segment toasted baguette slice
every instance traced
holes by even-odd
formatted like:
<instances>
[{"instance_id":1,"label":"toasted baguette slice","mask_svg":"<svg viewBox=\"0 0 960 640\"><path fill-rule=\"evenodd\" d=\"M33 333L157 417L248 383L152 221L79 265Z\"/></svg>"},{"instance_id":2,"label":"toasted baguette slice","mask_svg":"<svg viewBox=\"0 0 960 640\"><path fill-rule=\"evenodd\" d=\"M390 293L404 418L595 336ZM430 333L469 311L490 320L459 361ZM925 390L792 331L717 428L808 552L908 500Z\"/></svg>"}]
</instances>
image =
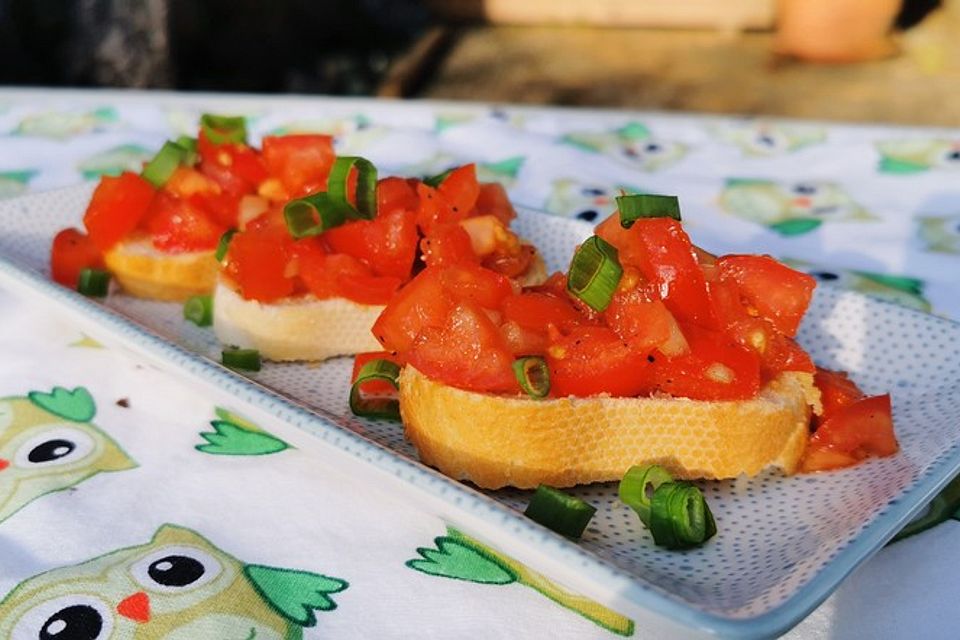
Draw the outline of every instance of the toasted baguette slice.
<instances>
[{"instance_id":1,"label":"toasted baguette slice","mask_svg":"<svg viewBox=\"0 0 960 640\"><path fill-rule=\"evenodd\" d=\"M289 298L267 304L243 298L221 279L214 289L214 332L223 344L257 349L264 358L276 361L319 360L362 352L383 350L371 332L371 327L384 308L380 305L365 305L342 298L320 300L311 295Z\"/></svg>"},{"instance_id":2,"label":"toasted baguette slice","mask_svg":"<svg viewBox=\"0 0 960 640\"><path fill-rule=\"evenodd\" d=\"M217 276L218 267L213 250L168 254L155 249L148 237L140 236L119 242L104 254L105 265L126 292L137 297L168 301L181 301L191 296L210 293L213 289Z\"/></svg>"},{"instance_id":3,"label":"toasted baguette slice","mask_svg":"<svg viewBox=\"0 0 960 640\"><path fill-rule=\"evenodd\" d=\"M820 398L810 373L784 373L764 387L755 399L744 401L701 401L670 397L632 398L593 397L538 400L485 394L458 389L428 378L409 365L400 376L400 408L407 438L415 445L422 461L457 479L468 480L484 488L494 489L504 487L533 488L542 483L558 487L601 481L619 480L632 465L659 463L679 478L727 479L742 474L753 476L769 466L782 469L787 475L795 472L808 440L811 410L820 411Z\"/></svg>"},{"instance_id":4,"label":"toasted baguette slice","mask_svg":"<svg viewBox=\"0 0 960 640\"><path fill-rule=\"evenodd\" d=\"M311 295L289 298L266 304L242 298L221 276L214 290L214 310L213 327L218 338L223 344L257 349L263 358L275 361L312 361L365 352L379 351L383 348L370 331L385 306L360 304L344 298L319 300ZM546 278L546 267L538 253L529 269L517 282L523 286L541 284Z\"/></svg>"}]
</instances>

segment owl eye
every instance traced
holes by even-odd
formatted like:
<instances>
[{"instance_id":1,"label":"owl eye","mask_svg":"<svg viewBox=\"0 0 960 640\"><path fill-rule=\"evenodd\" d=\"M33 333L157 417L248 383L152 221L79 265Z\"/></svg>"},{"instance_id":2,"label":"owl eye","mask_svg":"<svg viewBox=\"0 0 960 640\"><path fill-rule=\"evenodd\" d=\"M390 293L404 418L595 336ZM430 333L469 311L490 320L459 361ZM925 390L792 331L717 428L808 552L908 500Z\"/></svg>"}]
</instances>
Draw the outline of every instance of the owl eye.
<instances>
[{"instance_id":1,"label":"owl eye","mask_svg":"<svg viewBox=\"0 0 960 640\"><path fill-rule=\"evenodd\" d=\"M655 155L663 152L666 150L662 144L655 142L649 142L644 146L644 150L646 153Z\"/></svg>"},{"instance_id":2,"label":"owl eye","mask_svg":"<svg viewBox=\"0 0 960 640\"><path fill-rule=\"evenodd\" d=\"M209 583L223 571L220 563L210 555L194 547L180 546L169 546L155 551L137 562L131 569L133 576L139 584L149 590L166 593L180 592L193 589Z\"/></svg>"},{"instance_id":3,"label":"owl eye","mask_svg":"<svg viewBox=\"0 0 960 640\"><path fill-rule=\"evenodd\" d=\"M32 640L106 640L113 632L113 615L106 603L92 596L76 594L58 597L35 606L24 614L13 629L12 637L17 639Z\"/></svg>"},{"instance_id":4,"label":"owl eye","mask_svg":"<svg viewBox=\"0 0 960 640\"><path fill-rule=\"evenodd\" d=\"M811 275L819 280L827 282L830 281L834 281L838 280L840 276L835 273L827 271L814 271L809 274Z\"/></svg>"},{"instance_id":5,"label":"owl eye","mask_svg":"<svg viewBox=\"0 0 960 640\"><path fill-rule=\"evenodd\" d=\"M42 428L42 432L29 438L19 446L14 457L14 462L18 467L27 468L49 467L70 464L84 459L96 449L96 443L89 434L75 427L62 426L53 428Z\"/></svg>"},{"instance_id":6,"label":"owl eye","mask_svg":"<svg viewBox=\"0 0 960 640\"><path fill-rule=\"evenodd\" d=\"M800 183L793 187L793 192L796 194L806 196L814 195L819 191L816 185L804 183Z\"/></svg>"},{"instance_id":7,"label":"owl eye","mask_svg":"<svg viewBox=\"0 0 960 640\"><path fill-rule=\"evenodd\" d=\"M594 221L599 215L596 210L585 210L576 214L576 218L590 222Z\"/></svg>"},{"instance_id":8,"label":"owl eye","mask_svg":"<svg viewBox=\"0 0 960 640\"><path fill-rule=\"evenodd\" d=\"M960 149L950 149L944 154L943 159L944 163L954 165L960 166Z\"/></svg>"},{"instance_id":9,"label":"owl eye","mask_svg":"<svg viewBox=\"0 0 960 640\"><path fill-rule=\"evenodd\" d=\"M591 187L584 187L581 191L582 195L589 197L597 197L606 195L606 190L601 188Z\"/></svg>"}]
</instances>

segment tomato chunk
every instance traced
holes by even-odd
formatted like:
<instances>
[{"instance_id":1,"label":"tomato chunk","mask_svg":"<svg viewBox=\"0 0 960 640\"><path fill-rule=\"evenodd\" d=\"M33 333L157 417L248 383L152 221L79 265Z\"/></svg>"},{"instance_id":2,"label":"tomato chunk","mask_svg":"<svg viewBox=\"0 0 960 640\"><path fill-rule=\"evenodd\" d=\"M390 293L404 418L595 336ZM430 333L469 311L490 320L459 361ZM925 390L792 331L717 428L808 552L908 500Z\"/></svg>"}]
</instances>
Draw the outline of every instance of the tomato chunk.
<instances>
[{"instance_id":1,"label":"tomato chunk","mask_svg":"<svg viewBox=\"0 0 960 640\"><path fill-rule=\"evenodd\" d=\"M503 186L499 183L480 183L475 206L475 215L493 215L507 225L517 216L516 212Z\"/></svg>"},{"instance_id":2,"label":"tomato chunk","mask_svg":"<svg viewBox=\"0 0 960 640\"><path fill-rule=\"evenodd\" d=\"M849 457L854 463L869 456L889 456L900 450L893 428L890 394L861 398L824 415L825 419L810 439L808 454L802 465L803 471L818 471L847 466L839 460L826 461L826 452L843 454Z\"/></svg>"},{"instance_id":3,"label":"tomato chunk","mask_svg":"<svg viewBox=\"0 0 960 640\"><path fill-rule=\"evenodd\" d=\"M295 288L295 280L287 274L288 265L292 254L292 241L288 234L277 233L268 227L259 229L248 229L233 236L227 254L226 274L237 283L244 298L267 302L272 302L292 294Z\"/></svg>"},{"instance_id":4,"label":"tomato chunk","mask_svg":"<svg viewBox=\"0 0 960 640\"><path fill-rule=\"evenodd\" d=\"M483 310L468 302L460 302L452 308L440 327L426 327L418 335L407 355L407 362L429 377L459 388L481 392L519 392L519 386L512 368L514 358L499 331Z\"/></svg>"},{"instance_id":5,"label":"tomato chunk","mask_svg":"<svg viewBox=\"0 0 960 640\"><path fill-rule=\"evenodd\" d=\"M268 136L263 138L262 145L263 159L270 175L280 180L290 197L298 197L314 191L325 189L329 173L335 159L332 137L324 135L302 135Z\"/></svg>"},{"instance_id":6,"label":"tomato chunk","mask_svg":"<svg viewBox=\"0 0 960 640\"><path fill-rule=\"evenodd\" d=\"M142 224L152 237L153 246L162 251L169 253L210 250L216 247L220 238L227 228L209 217L199 195L186 199L174 197L160 191L154 199Z\"/></svg>"},{"instance_id":7,"label":"tomato chunk","mask_svg":"<svg viewBox=\"0 0 960 640\"><path fill-rule=\"evenodd\" d=\"M102 251L106 251L137 228L140 222L147 212L155 193L153 186L138 175L130 172L125 172L116 177L104 176L94 192L84 216L84 224L93 243Z\"/></svg>"},{"instance_id":8,"label":"tomato chunk","mask_svg":"<svg viewBox=\"0 0 960 640\"><path fill-rule=\"evenodd\" d=\"M547 351L547 361L550 373L551 387L550 394L555 397L575 396L583 397L606 393L613 396L632 397L650 391L649 364L646 358L637 354L618 337L610 328L598 326L580 326L573 329L570 334L551 345Z\"/></svg>"},{"instance_id":9,"label":"tomato chunk","mask_svg":"<svg viewBox=\"0 0 960 640\"><path fill-rule=\"evenodd\" d=\"M773 323L779 331L790 337L795 336L802 318L811 300L816 281L812 276L792 269L768 256L731 255L719 258L716 263L720 280L735 282L743 299L761 316Z\"/></svg>"},{"instance_id":10,"label":"tomato chunk","mask_svg":"<svg viewBox=\"0 0 960 640\"><path fill-rule=\"evenodd\" d=\"M373 332L386 351L397 352L405 352L410 348L418 334L424 329L430 327L439 327L445 321L450 310L453 306L442 285L440 277L441 270L429 267L398 291L374 324Z\"/></svg>"},{"instance_id":11,"label":"tomato chunk","mask_svg":"<svg viewBox=\"0 0 960 640\"><path fill-rule=\"evenodd\" d=\"M347 254L364 262L377 276L387 276L407 280L410 276L417 250L418 234L413 212L402 210L394 210L387 212L379 212L374 220L361 220L349 222L329 230L323 234L323 239L333 252Z\"/></svg>"},{"instance_id":12,"label":"tomato chunk","mask_svg":"<svg viewBox=\"0 0 960 640\"><path fill-rule=\"evenodd\" d=\"M104 269L103 259L99 250L89 237L74 227L60 231L54 238L51 249L51 274L54 281L71 288L77 288L80 272L87 268Z\"/></svg>"},{"instance_id":13,"label":"tomato chunk","mask_svg":"<svg viewBox=\"0 0 960 640\"><path fill-rule=\"evenodd\" d=\"M514 322L523 329L543 334L547 334L548 326L552 325L563 331L568 331L582 322L581 317L566 298L545 293L535 292L524 292L506 298L502 305L504 320Z\"/></svg>"},{"instance_id":14,"label":"tomato chunk","mask_svg":"<svg viewBox=\"0 0 960 640\"><path fill-rule=\"evenodd\" d=\"M683 330L690 347L689 352L673 358L654 356L656 361L654 378L657 389L672 396L703 400L744 400L756 396L760 388L760 361L758 356L722 333L703 329L690 325L684 325Z\"/></svg>"},{"instance_id":15,"label":"tomato chunk","mask_svg":"<svg viewBox=\"0 0 960 640\"><path fill-rule=\"evenodd\" d=\"M479 257L474 253L470 236L458 223L443 223L434 225L428 235L421 240L420 244L424 262L429 266L440 267L461 263L479 263Z\"/></svg>"},{"instance_id":16,"label":"tomato chunk","mask_svg":"<svg viewBox=\"0 0 960 640\"><path fill-rule=\"evenodd\" d=\"M443 180L437 188L438 192L447 203L453 213L466 215L473 210L480 192L480 187L476 177L476 165L471 163L455 169Z\"/></svg>"},{"instance_id":17,"label":"tomato chunk","mask_svg":"<svg viewBox=\"0 0 960 640\"><path fill-rule=\"evenodd\" d=\"M404 211L415 212L420 204L416 189L417 180L397 177L388 177L378 181L377 189L378 205L378 215L384 215L399 210Z\"/></svg>"},{"instance_id":18,"label":"tomato chunk","mask_svg":"<svg viewBox=\"0 0 960 640\"><path fill-rule=\"evenodd\" d=\"M626 291L617 291L604 313L605 321L631 349L644 356L670 340L676 322L670 312L663 303L642 287L636 287Z\"/></svg>"},{"instance_id":19,"label":"tomato chunk","mask_svg":"<svg viewBox=\"0 0 960 640\"><path fill-rule=\"evenodd\" d=\"M835 371L817 367L814 378L815 384L821 393L821 399L823 406L823 416L829 416L841 409L863 398L865 395L849 377L845 372Z\"/></svg>"},{"instance_id":20,"label":"tomato chunk","mask_svg":"<svg viewBox=\"0 0 960 640\"><path fill-rule=\"evenodd\" d=\"M493 310L498 308L505 298L513 293L512 285L509 279L502 275L490 270L478 266L466 264L460 264L445 268L440 275L441 282L447 295L456 300L472 302L485 309Z\"/></svg>"}]
</instances>

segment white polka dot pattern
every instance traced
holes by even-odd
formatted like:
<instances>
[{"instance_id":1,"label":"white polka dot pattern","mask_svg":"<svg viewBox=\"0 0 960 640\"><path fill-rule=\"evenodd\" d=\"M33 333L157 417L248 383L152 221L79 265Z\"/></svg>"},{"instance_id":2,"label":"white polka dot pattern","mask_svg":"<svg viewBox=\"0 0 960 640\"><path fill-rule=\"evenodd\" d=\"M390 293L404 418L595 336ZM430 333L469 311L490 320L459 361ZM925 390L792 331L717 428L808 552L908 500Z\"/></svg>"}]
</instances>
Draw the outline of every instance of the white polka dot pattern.
<instances>
[{"instance_id":1,"label":"white polka dot pattern","mask_svg":"<svg viewBox=\"0 0 960 640\"><path fill-rule=\"evenodd\" d=\"M775 610L797 595L863 534L877 535L877 522L895 508L899 514L906 503L919 504L918 485L956 469L960 441L960 326L886 303L822 286L800 331L800 341L821 365L848 370L867 392L892 392L897 433L903 449L898 455L839 472L787 478L772 474L750 479L701 483L718 523L720 534L703 548L686 552L666 552L656 548L632 511L617 501L615 484L590 485L572 491L599 508L580 545L625 572L652 584L655 590L707 612L731 619L750 619ZM347 399L350 359L342 358L320 364L270 364L250 378L291 398L336 423L407 458L416 458L397 423L356 419L349 414ZM0 204L5 233L0 238L0 254L20 266L45 273L50 240L57 229L78 224L90 187L29 196ZM211 332L183 321L178 304L150 302L113 294L105 304L166 339L217 361L220 349ZM591 233L587 224L524 212L516 226L521 234L537 244L551 269L565 268L574 244ZM521 510L530 493L507 490L487 493L502 502Z\"/></svg>"}]
</instances>

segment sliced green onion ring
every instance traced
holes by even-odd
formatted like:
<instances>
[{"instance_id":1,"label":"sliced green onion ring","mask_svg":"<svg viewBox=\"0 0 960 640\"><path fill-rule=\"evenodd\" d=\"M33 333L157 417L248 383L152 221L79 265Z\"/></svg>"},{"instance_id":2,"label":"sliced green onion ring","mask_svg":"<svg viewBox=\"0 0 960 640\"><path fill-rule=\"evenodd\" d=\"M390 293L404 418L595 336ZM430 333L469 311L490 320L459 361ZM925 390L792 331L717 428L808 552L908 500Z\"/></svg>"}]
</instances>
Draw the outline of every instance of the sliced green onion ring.
<instances>
[{"instance_id":1,"label":"sliced green onion ring","mask_svg":"<svg viewBox=\"0 0 960 640\"><path fill-rule=\"evenodd\" d=\"M254 371L260 371L262 364L261 356L258 350L244 348L230 347L222 351L222 363L226 366L235 369Z\"/></svg>"},{"instance_id":2,"label":"sliced green onion ring","mask_svg":"<svg viewBox=\"0 0 960 640\"><path fill-rule=\"evenodd\" d=\"M712 515L699 489L694 485L684 482L672 483L664 483L654 492L651 503L650 531L656 545L671 549L686 549L699 546L716 533L716 526Z\"/></svg>"},{"instance_id":3,"label":"sliced green onion ring","mask_svg":"<svg viewBox=\"0 0 960 640\"><path fill-rule=\"evenodd\" d=\"M451 168L439 174L429 177L423 179L423 183L433 188L437 188L440 184L444 182L455 169Z\"/></svg>"},{"instance_id":4,"label":"sliced green onion ring","mask_svg":"<svg viewBox=\"0 0 960 640\"><path fill-rule=\"evenodd\" d=\"M208 140L214 144L237 143L245 143L247 138L246 119L242 116L227 116L211 114L202 114L201 119L201 129Z\"/></svg>"},{"instance_id":5,"label":"sliced green onion ring","mask_svg":"<svg viewBox=\"0 0 960 640\"><path fill-rule=\"evenodd\" d=\"M350 410L357 416L400 420L399 401L393 398L365 398L361 396L360 387L363 383L373 380L382 380L390 383L395 389L399 389L400 366L393 362L383 359L370 360L362 366L351 388L349 399Z\"/></svg>"},{"instance_id":6,"label":"sliced green onion ring","mask_svg":"<svg viewBox=\"0 0 960 640\"><path fill-rule=\"evenodd\" d=\"M183 317L187 320L201 327L211 326L213 319L213 302L210 294L191 296L185 301L183 309Z\"/></svg>"},{"instance_id":7,"label":"sliced green onion ring","mask_svg":"<svg viewBox=\"0 0 960 640\"><path fill-rule=\"evenodd\" d=\"M197 139L186 135L181 135L175 140L176 144L182 148L185 153L183 163L188 166L194 166L199 158L198 153L198 144Z\"/></svg>"},{"instance_id":8,"label":"sliced green onion ring","mask_svg":"<svg viewBox=\"0 0 960 640\"><path fill-rule=\"evenodd\" d=\"M373 219L377 212L377 170L370 161L358 156L341 156L336 159L328 177L327 192L333 202L346 206L349 211L347 215L354 218ZM351 171L355 167L358 173L355 197L356 206L350 204L348 197L348 184Z\"/></svg>"},{"instance_id":9,"label":"sliced green onion ring","mask_svg":"<svg viewBox=\"0 0 960 640\"><path fill-rule=\"evenodd\" d=\"M544 398L550 391L550 379L548 366L544 358L537 356L528 356L516 359L513 364L513 370L522 389L530 396L536 398Z\"/></svg>"},{"instance_id":10,"label":"sliced green onion ring","mask_svg":"<svg viewBox=\"0 0 960 640\"><path fill-rule=\"evenodd\" d=\"M631 194L616 197L619 214L620 223L623 228L630 228L637 219L648 218L668 217L680 221L681 217L678 198L674 196L649 194Z\"/></svg>"},{"instance_id":11,"label":"sliced green onion ring","mask_svg":"<svg viewBox=\"0 0 960 640\"><path fill-rule=\"evenodd\" d=\"M226 256L231 240L238 230L236 229L230 229L224 232L219 240L215 253L215 258L218 262L222 262Z\"/></svg>"},{"instance_id":12,"label":"sliced green onion ring","mask_svg":"<svg viewBox=\"0 0 960 640\"><path fill-rule=\"evenodd\" d=\"M160 188L167 182L186 157L187 151L177 143L168 140L142 170L141 176L155 187Z\"/></svg>"},{"instance_id":13,"label":"sliced green onion ring","mask_svg":"<svg viewBox=\"0 0 960 640\"><path fill-rule=\"evenodd\" d=\"M109 284L111 277L110 273L104 270L89 268L81 269L78 280L77 291L85 296L92 297L104 297L108 294Z\"/></svg>"},{"instance_id":14,"label":"sliced green onion ring","mask_svg":"<svg viewBox=\"0 0 960 640\"><path fill-rule=\"evenodd\" d=\"M579 539L597 509L584 501L554 488L541 484L534 493L523 515L562 535L575 539Z\"/></svg>"},{"instance_id":15,"label":"sliced green onion ring","mask_svg":"<svg viewBox=\"0 0 960 640\"><path fill-rule=\"evenodd\" d=\"M651 499L657 488L666 483L672 482L673 478L664 468L658 465L647 465L643 466L634 466L629 469L620 482L618 490L620 499L634 510L645 525L650 526Z\"/></svg>"},{"instance_id":16,"label":"sliced green onion ring","mask_svg":"<svg viewBox=\"0 0 960 640\"><path fill-rule=\"evenodd\" d=\"M569 268L567 286L568 291L596 311L601 312L609 306L623 273L618 257L618 251L614 246L597 236L590 236L575 252Z\"/></svg>"},{"instance_id":17,"label":"sliced green onion ring","mask_svg":"<svg viewBox=\"0 0 960 640\"><path fill-rule=\"evenodd\" d=\"M326 192L319 192L288 202L284 207L284 218L290 235L296 239L317 235L326 230L343 224L347 218L347 210L342 206L334 202Z\"/></svg>"}]
</instances>

